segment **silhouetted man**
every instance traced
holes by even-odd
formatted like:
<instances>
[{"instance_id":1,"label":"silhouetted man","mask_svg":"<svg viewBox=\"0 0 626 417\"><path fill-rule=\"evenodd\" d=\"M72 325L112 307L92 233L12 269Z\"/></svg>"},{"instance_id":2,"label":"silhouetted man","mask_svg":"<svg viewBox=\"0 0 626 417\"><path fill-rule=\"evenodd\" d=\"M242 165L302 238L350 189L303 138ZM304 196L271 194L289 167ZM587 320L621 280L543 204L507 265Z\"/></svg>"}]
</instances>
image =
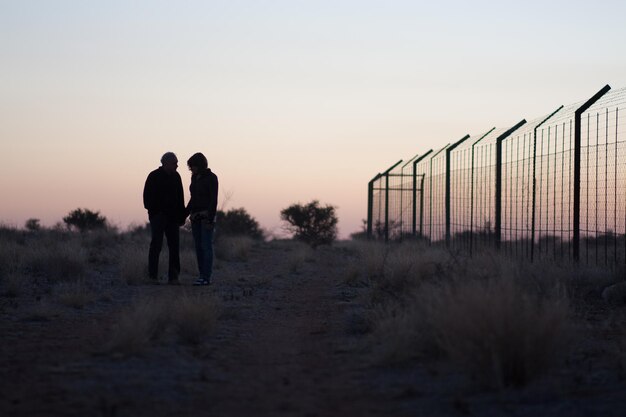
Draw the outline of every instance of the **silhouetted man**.
<instances>
[{"instance_id":1,"label":"silhouetted man","mask_svg":"<svg viewBox=\"0 0 626 417\"><path fill-rule=\"evenodd\" d=\"M199 276L193 285L210 285L213 263L213 234L217 209L218 189L218 178L208 167L207 158L201 153L196 153L186 162L192 174L190 189L190 200L187 209L190 215L192 230L196 251L199 272Z\"/></svg>"},{"instance_id":2,"label":"silhouetted man","mask_svg":"<svg viewBox=\"0 0 626 417\"><path fill-rule=\"evenodd\" d=\"M179 283L178 278L180 271L179 244L179 227L184 224L186 213L182 183L181 178L177 171L178 160L175 154L171 152L167 152L162 156L161 161L162 166L150 173L145 183L143 195L144 207L148 210L151 232L151 239L148 263L150 281L158 284L158 271L159 257L162 246L164 233L167 239L169 260L168 275L168 282L175 285Z\"/></svg>"}]
</instances>

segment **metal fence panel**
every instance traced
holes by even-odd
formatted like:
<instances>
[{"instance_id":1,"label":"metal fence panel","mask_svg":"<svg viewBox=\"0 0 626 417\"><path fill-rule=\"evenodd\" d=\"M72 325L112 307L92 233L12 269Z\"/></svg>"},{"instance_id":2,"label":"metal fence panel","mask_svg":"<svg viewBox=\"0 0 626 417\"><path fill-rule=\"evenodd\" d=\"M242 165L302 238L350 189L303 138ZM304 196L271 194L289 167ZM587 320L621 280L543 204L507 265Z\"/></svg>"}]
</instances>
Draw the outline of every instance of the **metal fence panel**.
<instances>
[{"instance_id":1,"label":"metal fence panel","mask_svg":"<svg viewBox=\"0 0 626 417\"><path fill-rule=\"evenodd\" d=\"M626 88L613 91L607 86L587 101L561 107L522 126L524 120L512 129L500 128L466 138L421 157L415 156L401 166L396 165L376 178L369 190L368 224L372 224L370 236L395 239L413 236L436 242L446 242L450 248L471 253L480 248L498 248L510 256L561 261L579 260L590 264L609 266L626 263L626 109Z\"/></svg>"}]
</instances>

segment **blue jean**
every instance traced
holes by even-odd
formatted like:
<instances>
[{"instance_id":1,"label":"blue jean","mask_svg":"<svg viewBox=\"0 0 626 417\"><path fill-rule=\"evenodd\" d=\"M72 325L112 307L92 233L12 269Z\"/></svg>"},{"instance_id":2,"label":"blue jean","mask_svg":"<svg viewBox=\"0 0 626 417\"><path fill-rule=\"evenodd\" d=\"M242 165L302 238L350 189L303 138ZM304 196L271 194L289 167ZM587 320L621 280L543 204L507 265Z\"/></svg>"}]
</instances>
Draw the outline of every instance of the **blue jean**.
<instances>
[{"instance_id":1,"label":"blue jean","mask_svg":"<svg viewBox=\"0 0 626 417\"><path fill-rule=\"evenodd\" d=\"M201 221L195 221L191 223L192 229L192 234L194 239L199 272L199 278L210 281L212 273L213 263L213 228L210 229L203 225Z\"/></svg>"}]
</instances>

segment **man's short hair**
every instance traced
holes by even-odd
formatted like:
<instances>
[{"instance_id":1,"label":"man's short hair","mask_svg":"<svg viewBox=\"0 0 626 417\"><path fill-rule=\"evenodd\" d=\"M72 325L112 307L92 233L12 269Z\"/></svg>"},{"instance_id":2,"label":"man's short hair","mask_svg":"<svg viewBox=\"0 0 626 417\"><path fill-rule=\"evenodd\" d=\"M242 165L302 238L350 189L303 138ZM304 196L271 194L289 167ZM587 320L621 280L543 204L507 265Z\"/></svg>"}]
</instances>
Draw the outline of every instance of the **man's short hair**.
<instances>
[{"instance_id":1,"label":"man's short hair","mask_svg":"<svg viewBox=\"0 0 626 417\"><path fill-rule=\"evenodd\" d=\"M208 162L206 158L202 153L198 152L193 155L188 159L187 164L189 168L194 167L198 167L202 169L207 169L208 167Z\"/></svg>"},{"instance_id":2,"label":"man's short hair","mask_svg":"<svg viewBox=\"0 0 626 417\"><path fill-rule=\"evenodd\" d=\"M168 162L174 161L178 161L177 156L172 152L167 152L162 156L161 161L161 163L164 164Z\"/></svg>"}]
</instances>

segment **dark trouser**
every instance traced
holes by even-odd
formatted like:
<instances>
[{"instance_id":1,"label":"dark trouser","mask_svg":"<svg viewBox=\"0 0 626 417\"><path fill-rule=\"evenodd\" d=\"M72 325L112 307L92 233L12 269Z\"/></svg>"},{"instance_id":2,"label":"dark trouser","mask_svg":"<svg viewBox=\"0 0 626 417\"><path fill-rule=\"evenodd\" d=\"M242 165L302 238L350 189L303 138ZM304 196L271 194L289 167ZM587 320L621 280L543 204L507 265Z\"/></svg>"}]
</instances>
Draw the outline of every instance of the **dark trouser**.
<instances>
[{"instance_id":1,"label":"dark trouser","mask_svg":"<svg viewBox=\"0 0 626 417\"><path fill-rule=\"evenodd\" d=\"M179 243L179 226L176 220L164 214L158 214L150 217L151 239L149 254L149 277L152 279L158 279L158 273L159 257L163 242L163 235L165 234L168 246L168 255L169 261L168 276L169 280L173 280L177 279L180 272Z\"/></svg>"},{"instance_id":2,"label":"dark trouser","mask_svg":"<svg viewBox=\"0 0 626 417\"><path fill-rule=\"evenodd\" d=\"M201 221L192 221L192 232L195 244L199 273L199 278L205 279L209 282L212 274L213 258L213 228L210 229L203 225Z\"/></svg>"}]
</instances>

